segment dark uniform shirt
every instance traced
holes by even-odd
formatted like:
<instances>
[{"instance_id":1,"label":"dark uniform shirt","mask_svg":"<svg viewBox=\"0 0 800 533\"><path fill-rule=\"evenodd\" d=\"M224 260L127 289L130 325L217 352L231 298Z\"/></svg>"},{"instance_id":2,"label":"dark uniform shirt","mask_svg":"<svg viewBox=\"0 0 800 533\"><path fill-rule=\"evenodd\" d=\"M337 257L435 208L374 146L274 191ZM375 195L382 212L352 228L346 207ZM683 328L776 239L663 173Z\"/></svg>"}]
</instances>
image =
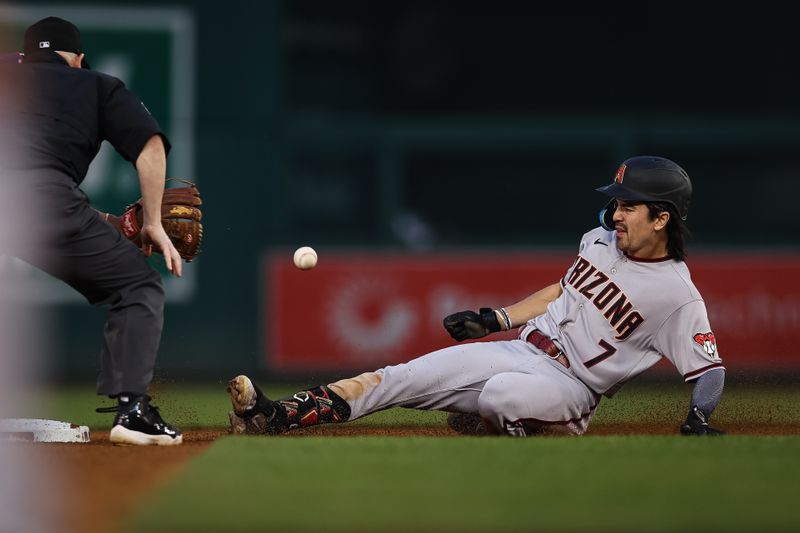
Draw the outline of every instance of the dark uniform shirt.
<instances>
[{"instance_id":1,"label":"dark uniform shirt","mask_svg":"<svg viewBox=\"0 0 800 533\"><path fill-rule=\"evenodd\" d=\"M24 60L21 65L4 65L4 71L16 74L18 86L26 88L16 104L19 139L24 139L25 165L29 170L38 170L41 177L57 178L54 174L67 175L78 185L85 178L89 165L97 154L103 140L108 140L124 158L134 164L146 143L154 134L161 134L167 153L171 147L159 125L135 94L128 90L122 81L112 76L90 70L70 68L62 57L53 52L38 56L35 60Z\"/></svg>"},{"instance_id":2,"label":"dark uniform shirt","mask_svg":"<svg viewBox=\"0 0 800 533\"><path fill-rule=\"evenodd\" d=\"M56 52L46 51L17 64L12 62L0 63L0 220L17 205L29 206L21 212L18 208L14 216L27 218L20 226L31 230L24 242L38 239L51 243L65 240L84 229L94 215L86 195L79 187L104 140L108 140L124 158L134 164L146 143L155 134L161 135L167 152L171 146L159 125L137 97L119 79L96 71L72 68ZM36 216L33 208L48 213L48 217ZM6 219L15 220L11 214Z\"/></svg>"}]
</instances>

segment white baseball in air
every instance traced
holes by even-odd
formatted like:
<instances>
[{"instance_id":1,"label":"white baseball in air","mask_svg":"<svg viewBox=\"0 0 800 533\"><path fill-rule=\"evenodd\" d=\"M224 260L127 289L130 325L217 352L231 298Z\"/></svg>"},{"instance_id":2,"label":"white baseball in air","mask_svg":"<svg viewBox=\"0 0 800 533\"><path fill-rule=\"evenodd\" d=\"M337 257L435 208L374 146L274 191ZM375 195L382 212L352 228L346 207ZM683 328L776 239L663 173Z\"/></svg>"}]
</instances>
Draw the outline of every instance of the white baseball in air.
<instances>
[{"instance_id":1,"label":"white baseball in air","mask_svg":"<svg viewBox=\"0 0 800 533\"><path fill-rule=\"evenodd\" d=\"M308 246L304 246L297 249L294 253L293 261L296 267L302 270L306 270L314 268L316 266L318 258L316 251L312 248Z\"/></svg>"}]
</instances>

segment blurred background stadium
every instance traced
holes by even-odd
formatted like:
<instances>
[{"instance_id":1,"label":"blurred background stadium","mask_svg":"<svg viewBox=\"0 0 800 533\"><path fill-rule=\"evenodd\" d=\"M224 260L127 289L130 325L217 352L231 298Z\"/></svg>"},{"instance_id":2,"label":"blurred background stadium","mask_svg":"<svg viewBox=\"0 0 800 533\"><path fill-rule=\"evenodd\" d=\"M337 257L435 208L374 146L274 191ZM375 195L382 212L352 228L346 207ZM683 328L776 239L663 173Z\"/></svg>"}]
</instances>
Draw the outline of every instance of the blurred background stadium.
<instances>
[{"instance_id":1,"label":"blurred background stadium","mask_svg":"<svg viewBox=\"0 0 800 533\"><path fill-rule=\"evenodd\" d=\"M0 11L3 33L19 36L28 24L50 14L67 18L82 29L87 56L94 68L120 77L139 94L173 141L169 175L197 181L206 203L204 252L181 280L168 280L169 302L156 382L222 381L242 371L277 379L316 379L374 368L449 343L437 320L458 308L505 304L556 280L572 261L580 235L594 226L605 199L593 189L610 181L621 161L635 154L661 154L684 166L696 187L690 215L690 265L707 300L723 358L732 353L728 370L772 374L800 369L795 350L800 338L800 221L795 212L800 172L800 92L793 19L769 10L718 2L665 2L565 4L530 2L361 1L89 2L5 4ZM20 268L19 297L53 321L46 329L53 349L47 372L53 381L92 380L97 369L104 315L65 287ZM98 208L118 212L139 195L134 170L106 146L83 186ZM318 269L300 274L290 264L293 249L313 245L321 255Z\"/></svg>"}]
</instances>

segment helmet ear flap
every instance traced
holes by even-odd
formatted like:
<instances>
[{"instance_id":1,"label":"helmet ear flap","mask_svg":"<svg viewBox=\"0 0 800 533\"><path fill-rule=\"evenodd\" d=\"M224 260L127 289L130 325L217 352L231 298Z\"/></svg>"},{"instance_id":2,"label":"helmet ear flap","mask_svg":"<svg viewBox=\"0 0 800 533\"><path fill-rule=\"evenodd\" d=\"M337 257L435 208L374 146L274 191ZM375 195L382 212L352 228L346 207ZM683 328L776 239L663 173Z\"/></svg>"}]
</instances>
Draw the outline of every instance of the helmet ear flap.
<instances>
[{"instance_id":1,"label":"helmet ear flap","mask_svg":"<svg viewBox=\"0 0 800 533\"><path fill-rule=\"evenodd\" d=\"M599 214L599 220L601 225L605 230L609 231L613 231L615 228L615 224L613 220L613 216L615 212L616 208L616 203L615 199L611 199L604 207Z\"/></svg>"}]
</instances>

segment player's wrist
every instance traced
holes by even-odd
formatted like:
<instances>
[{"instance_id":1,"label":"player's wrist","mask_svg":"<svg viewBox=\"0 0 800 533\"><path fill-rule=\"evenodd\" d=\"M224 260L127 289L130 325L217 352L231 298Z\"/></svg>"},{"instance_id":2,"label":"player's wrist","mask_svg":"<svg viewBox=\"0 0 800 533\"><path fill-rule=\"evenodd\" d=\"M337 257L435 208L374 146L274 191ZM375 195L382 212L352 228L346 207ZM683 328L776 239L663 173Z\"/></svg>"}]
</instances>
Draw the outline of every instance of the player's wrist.
<instances>
[{"instance_id":1,"label":"player's wrist","mask_svg":"<svg viewBox=\"0 0 800 533\"><path fill-rule=\"evenodd\" d=\"M161 226L161 215L160 210L155 213L144 211L142 213L142 227L152 227Z\"/></svg>"},{"instance_id":2,"label":"player's wrist","mask_svg":"<svg viewBox=\"0 0 800 533\"><path fill-rule=\"evenodd\" d=\"M488 308L481 308L479 311L480 319L483 326L490 333L502 331L501 325L495 310Z\"/></svg>"},{"instance_id":3,"label":"player's wrist","mask_svg":"<svg viewBox=\"0 0 800 533\"><path fill-rule=\"evenodd\" d=\"M495 310L495 313L500 325L502 330L505 331L511 330L513 327L513 323L507 311L504 307Z\"/></svg>"},{"instance_id":4,"label":"player's wrist","mask_svg":"<svg viewBox=\"0 0 800 533\"><path fill-rule=\"evenodd\" d=\"M495 320L497 320L499 326L501 331L504 331L508 329L505 324L503 318L503 317L499 309L494 309L496 310L493 310L495 316Z\"/></svg>"},{"instance_id":5,"label":"player's wrist","mask_svg":"<svg viewBox=\"0 0 800 533\"><path fill-rule=\"evenodd\" d=\"M144 220L142 224L142 231L146 231L150 232L157 231L163 231L163 226L160 220L150 221Z\"/></svg>"}]
</instances>

